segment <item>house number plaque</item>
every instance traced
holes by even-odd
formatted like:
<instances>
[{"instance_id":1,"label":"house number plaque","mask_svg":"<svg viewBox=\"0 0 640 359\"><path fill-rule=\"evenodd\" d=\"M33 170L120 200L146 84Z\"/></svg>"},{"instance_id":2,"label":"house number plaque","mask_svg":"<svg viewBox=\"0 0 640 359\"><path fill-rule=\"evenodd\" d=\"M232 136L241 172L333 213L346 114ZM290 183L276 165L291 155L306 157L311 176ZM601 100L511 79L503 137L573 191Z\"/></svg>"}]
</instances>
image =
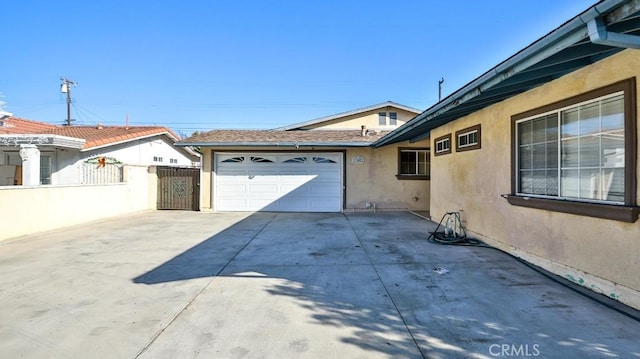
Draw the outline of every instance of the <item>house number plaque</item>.
<instances>
[{"instance_id":1,"label":"house number plaque","mask_svg":"<svg viewBox=\"0 0 640 359\"><path fill-rule=\"evenodd\" d=\"M355 164L361 164L365 163L365 160L363 156L356 156L352 157L352 163Z\"/></svg>"}]
</instances>

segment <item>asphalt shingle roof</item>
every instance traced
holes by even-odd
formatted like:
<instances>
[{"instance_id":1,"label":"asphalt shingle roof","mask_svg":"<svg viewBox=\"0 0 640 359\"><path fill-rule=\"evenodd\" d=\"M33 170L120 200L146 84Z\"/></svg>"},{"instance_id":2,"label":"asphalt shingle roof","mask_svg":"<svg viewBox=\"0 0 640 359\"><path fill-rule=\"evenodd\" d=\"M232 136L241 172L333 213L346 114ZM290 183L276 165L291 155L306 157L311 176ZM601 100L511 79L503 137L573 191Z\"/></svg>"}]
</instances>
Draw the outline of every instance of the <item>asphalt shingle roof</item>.
<instances>
[{"instance_id":1,"label":"asphalt shingle roof","mask_svg":"<svg viewBox=\"0 0 640 359\"><path fill-rule=\"evenodd\" d=\"M231 146L235 144L240 145L255 144L274 145L284 143L298 143L303 144L307 143L326 144L344 145L349 144L359 144L366 145L383 137L389 131L379 131L375 132L369 131L366 136L362 136L360 130L319 130L297 131L267 130L213 130L190 137L179 142L188 145L224 145Z\"/></svg>"}]
</instances>

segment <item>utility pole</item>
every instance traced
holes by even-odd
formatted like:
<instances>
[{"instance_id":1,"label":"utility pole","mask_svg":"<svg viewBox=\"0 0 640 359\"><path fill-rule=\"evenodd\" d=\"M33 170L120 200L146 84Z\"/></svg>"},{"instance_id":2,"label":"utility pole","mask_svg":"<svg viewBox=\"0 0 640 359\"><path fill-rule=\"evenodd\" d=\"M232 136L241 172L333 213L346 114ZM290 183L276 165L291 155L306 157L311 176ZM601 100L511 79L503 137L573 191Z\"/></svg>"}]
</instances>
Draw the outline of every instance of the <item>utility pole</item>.
<instances>
[{"instance_id":1,"label":"utility pole","mask_svg":"<svg viewBox=\"0 0 640 359\"><path fill-rule=\"evenodd\" d=\"M59 78L62 82L61 87L61 91L62 93L66 93L66 98L67 114L65 126L71 126L72 121L71 116L71 85L76 86L77 86L77 82L75 82L71 80L64 77Z\"/></svg>"},{"instance_id":2,"label":"utility pole","mask_svg":"<svg viewBox=\"0 0 640 359\"><path fill-rule=\"evenodd\" d=\"M444 82L444 78L442 78L438 81L439 93L438 102L442 101L441 100L442 94L442 85Z\"/></svg>"}]
</instances>

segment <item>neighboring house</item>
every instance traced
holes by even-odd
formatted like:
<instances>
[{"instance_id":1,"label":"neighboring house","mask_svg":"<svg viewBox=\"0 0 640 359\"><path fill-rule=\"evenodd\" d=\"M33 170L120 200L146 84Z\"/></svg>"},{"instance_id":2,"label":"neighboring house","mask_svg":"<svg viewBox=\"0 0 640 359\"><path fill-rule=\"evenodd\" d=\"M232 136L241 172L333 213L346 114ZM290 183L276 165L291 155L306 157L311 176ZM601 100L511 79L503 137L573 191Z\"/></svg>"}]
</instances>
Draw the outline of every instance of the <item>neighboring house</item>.
<instances>
[{"instance_id":1,"label":"neighboring house","mask_svg":"<svg viewBox=\"0 0 640 359\"><path fill-rule=\"evenodd\" d=\"M596 291L640 309L640 235L639 170L638 81L640 71L640 1L615 0L600 2L490 70L373 145L381 149L429 134L433 138L430 215L439 220L447 211L460 211L468 232L474 236Z\"/></svg>"},{"instance_id":2,"label":"neighboring house","mask_svg":"<svg viewBox=\"0 0 640 359\"><path fill-rule=\"evenodd\" d=\"M200 203L202 211L284 211L323 212L397 210L429 210L429 171L430 151L428 138L413 142L403 142L380 149L370 148L371 144L418 114L418 110L392 102L380 104L271 130L216 130L199 134L179 142L176 146L200 146L203 157L201 195Z\"/></svg>"},{"instance_id":3,"label":"neighboring house","mask_svg":"<svg viewBox=\"0 0 640 359\"><path fill-rule=\"evenodd\" d=\"M57 126L9 116L0 119L0 185L75 184L106 180L95 178L103 174L96 171L99 158L104 158L107 165L130 165L195 166L200 163L197 154L187 148L177 148L172 145L179 137L166 127L156 126ZM118 176L117 170L112 175Z\"/></svg>"}]
</instances>

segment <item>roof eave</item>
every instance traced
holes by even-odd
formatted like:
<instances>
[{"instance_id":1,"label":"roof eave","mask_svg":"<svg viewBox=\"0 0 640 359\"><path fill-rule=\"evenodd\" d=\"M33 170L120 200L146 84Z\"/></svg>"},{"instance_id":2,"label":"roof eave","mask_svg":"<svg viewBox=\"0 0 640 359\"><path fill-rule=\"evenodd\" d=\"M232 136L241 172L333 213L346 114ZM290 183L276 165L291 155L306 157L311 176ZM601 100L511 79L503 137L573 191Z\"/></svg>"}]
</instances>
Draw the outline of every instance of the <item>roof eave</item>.
<instances>
[{"instance_id":1,"label":"roof eave","mask_svg":"<svg viewBox=\"0 0 640 359\"><path fill-rule=\"evenodd\" d=\"M175 141L178 139L168 131L164 131L162 132L154 133L127 139L103 144L96 146L89 147L82 149L83 152L88 151L105 148L106 147L117 145L133 141L140 140L148 138L157 136L166 135L170 140Z\"/></svg>"},{"instance_id":2,"label":"roof eave","mask_svg":"<svg viewBox=\"0 0 640 359\"><path fill-rule=\"evenodd\" d=\"M367 112L386 107L395 107L399 109L417 114L419 114L421 111L417 109L390 101L385 102L357 109L315 119L292 124L276 128L273 130L287 131L307 126L318 124L324 122L330 121L344 117L356 115L362 113Z\"/></svg>"},{"instance_id":3,"label":"roof eave","mask_svg":"<svg viewBox=\"0 0 640 359\"><path fill-rule=\"evenodd\" d=\"M52 146L71 149L76 149L80 150L84 145L86 141L84 139L58 135L36 134L0 134L0 145L10 145L17 146L30 144L40 146Z\"/></svg>"},{"instance_id":4,"label":"roof eave","mask_svg":"<svg viewBox=\"0 0 640 359\"><path fill-rule=\"evenodd\" d=\"M371 146L372 142L302 142L304 141L296 142L286 141L284 142L176 142L175 145L180 147L189 146L212 147L292 147L296 148L303 147L367 147Z\"/></svg>"},{"instance_id":5,"label":"roof eave","mask_svg":"<svg viewBox=\"0 0 640 359\"><path fill-rule=\"evenodd\" d=\"M605 0L591 7L554 30L550 33L499 64L439 102L434 105L382 138L374 142L372 146L376 148L401 141L400 137L433 118L446 112L476 97L485 91L516 75L529 67L583 39L588 37L587 23L591 20L601 16L613 10L623 4L626 0ZM617 19L608 18L609 22Z\"/></svg>"}]
</instances>

